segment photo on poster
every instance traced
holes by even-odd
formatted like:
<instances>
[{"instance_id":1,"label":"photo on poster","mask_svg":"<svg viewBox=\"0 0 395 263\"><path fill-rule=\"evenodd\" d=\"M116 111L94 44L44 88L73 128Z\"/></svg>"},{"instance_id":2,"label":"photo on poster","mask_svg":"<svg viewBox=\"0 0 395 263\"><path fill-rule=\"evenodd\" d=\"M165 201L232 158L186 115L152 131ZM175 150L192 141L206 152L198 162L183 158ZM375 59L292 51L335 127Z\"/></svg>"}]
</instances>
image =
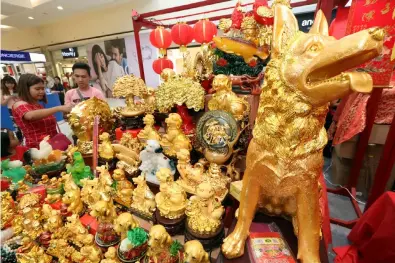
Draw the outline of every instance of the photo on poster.
<instances>
[{"instance_id":1,"label":"photo on poster","mask_svg":"<svg viewBox=\"0 0 395 263\"><path fill-rule=\"evenodd\" d=\"M125 39L115 39L113 40L105 41L101 43L90 45L89 44L87 52L88 54L88 60L91 67L92 78L96 80L96 84L97 82L106 98L113 98L112 92L113 86L117 78L126 75L129 70L126 51L125 43Z\"/></svg>"}]
</instances>

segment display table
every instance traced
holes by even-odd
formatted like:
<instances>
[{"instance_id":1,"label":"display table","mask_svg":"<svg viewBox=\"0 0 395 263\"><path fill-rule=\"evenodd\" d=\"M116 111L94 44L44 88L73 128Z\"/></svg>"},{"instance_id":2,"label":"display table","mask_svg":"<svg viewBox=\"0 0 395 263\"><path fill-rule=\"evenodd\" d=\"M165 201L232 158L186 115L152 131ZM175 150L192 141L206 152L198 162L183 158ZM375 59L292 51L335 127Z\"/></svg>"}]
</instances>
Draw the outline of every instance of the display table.
<instances>
[{"instance_id":1,"label":"display table","mask_svg":"<svg viewBox=\"0 0 395 263\"><path fill-rule=\"evenodd\" d=\"M250 228L250 232L267 232L267 224L275 223L280 230L285 240L290 248L292 252L296 258L298 247L297 239L294 233L292 223L284 218L267 216L267 215L261 213L257 213ZM221 253L216 262L219 263L242 263L251 262L248 251L247 246L247 239L244 255L239 258L230 260L225 258ZM321 263L328 263L327 251L325 247L324 241L325 240L321 239L320 244L320 253ZM232 225L227 233L227 235L233 232L237 219L234 219Z\"/></svg>"}]
</instances>

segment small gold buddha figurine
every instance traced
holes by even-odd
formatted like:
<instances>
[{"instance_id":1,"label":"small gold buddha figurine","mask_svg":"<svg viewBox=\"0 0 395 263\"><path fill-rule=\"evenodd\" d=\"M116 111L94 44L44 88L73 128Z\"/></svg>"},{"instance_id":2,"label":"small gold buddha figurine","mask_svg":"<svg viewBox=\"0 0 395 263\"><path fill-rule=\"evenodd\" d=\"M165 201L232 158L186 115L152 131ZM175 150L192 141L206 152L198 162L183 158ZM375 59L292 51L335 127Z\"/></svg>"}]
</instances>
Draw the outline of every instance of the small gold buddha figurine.
<instances>
[{"instance_id":1,"label":"small gold buddha figurine","mask_svg":"<svg viewBox=\"0 0 395 263\"><path fill-rule=\"evenodd\" d=\"M154 126L155 122L154 116L151 114L147 114L143 119L145 126L143 130L141 130L137 136L141 144L146 145L148 139L149 140L155 140L159 141L162 139L161 138L158 132L155 128Z\"/></svg>"},{"instance_id":2,"label":"small gold buddha figurine","mask_svg":"<svg viewBox=\"0 0 395 263\"><path fill-rule=\"evenodd\" d=\"M161 216L170 219L175 219L179 218L184 215L187 203L186 194L184 190L181 186L174 182L174 178L169 168L162 168L155 174L160 183L160 192L156 194L155 199L158 208Z\"/></svg>"},{"instance_id":3,"label":"small gold buddha figurine","mask_svg":"<svg viewBox=\"0 0 395 263\"><path fill-rule=\"evenodd\" d=\"M100 263L120 263L120 259L119 261L117 254L117 251L115 247L109 247L106 253L104 254L105 258L100 261Z\"/></svg>"},{"instance_id":4,"label":"small gold buddha figurine","mask_svg":"<svg viewBox=\"0 0 395 263\"><path fill-rule=\"evenodd\" d=\"M193 240L186 242L184 245L184 262L193 263L210 263L209 255L208 254L204 249L202 244L197 240Z\"/></svg>"},{"instance_id":5,"label":"small gold buddha figurine","mask_svg":"<svg viewBox=\"0 0 395 263\"><path fill-rule=\"evenodd\" d=\"M187 149L185 150L192 151L192 147L191 143L189 139L183 132L181 128L182 123L182 119L180 115L176 113L170 113L168 118L165 121L167 125L166 135L163 135L162 139L160 143L163 149L165 154L169 156L175 157L177 152L182 149Z\"/></svg>"},{"instance_id":6,"label":"small gold buddha figurine","mask_svg":"<svg viewBox=\"0 0 395 263\"><path fill-rule=\"evenodd\" d=\"M134 211L140 214L149 218L151 218L153 213L156 209L155 195L153 193L149 188L146 182L144 174L132 179L134 180L133 181L137 186L133 192L132 199L133 199L131 207Z\"/></svg>"},{"instance_id":7,"label":"small gold buddha figurine","mask_svg":"<svg viewBox=\"0 0 395 263\"><path fill-rule=\"evenodd\" d=\"M152 226L149 233L148 247L147 256L151 258L150 259L156 263L161 263L158 260L161 254L166 253L168 253L170 247L172 243L172 241L171 237L167 232L165 228L161 225L155 225L153 226Z\"/></svg>"},{"instance_id":8,"label":"small gold buddha figurine","mask_svg":"<svg viewBox=\"0 0 395 263\"><path fill-rule=\"evenodd\" d=\"M188 193L195 194L196 186L202 182L203 180L204 166L200 163L193 165L190 164L190 153L187 149L182 149L177 152L178 163L177 164L177 169L181 176L176 182Z\"/></svg>"},{"instance_id":9,"label":"small gold buddha figurine","mask_svg":"<svg viewBox=\"0 0 395 263\"><path fill-rule=\"evenodd\" d=\"M220 202L216 200L214 194L214 190L210 184L206 183L202 183L197 186L196 191L196 195L191 197L188 202L186 210L187 220L188 227L195 232L202 234L211 234L216 232L221 225L221 218L224 212L224 209Z\"/></svg>"},{"instance_id":10,"label":"small gold buddha figurine","mask_svg":"<svg viewBox=\"0 0 395 263\"><path fill-rule=\"evenodd\" d=\"M243 98L238 97L232 90L232 82L229 76L223 75L224 74L215 75L212 85L214 91L217 91L212 96L208 103L208 108L210 111L215 110L223 110L228 112L232 114L234 118L238 121L242 120L244 117L248 116L250 110L250 106L247 101Z\"/></svg>"},{"instance_id":11,"label":"small gold buddha figurine","mask_svg":"<svg viewBox=\"0 0 395 263\"><path fill-rule=\"evenodd\" d=\"M99 145L99 149L98 149L100 157L106 160L110 160L113 159L115 154L111 144L110 137L110 136L107 132L103 132L99 137L101 144Z\"/></svg>"},{"instance_id":12,"label":"small gold buddha figurine","mask_svg":"<svg viewBox=\"0 0 395 263\"><path fill-rule=\"evenodd\" d=\"M121 240L124 240L126 237L127 239L127 232L131 229L138 227L139 227L139 223L132 215L132 214L125 212L126 213L122 213L115 219L114 224L114 229L117 233L117 234L121 236Z\"/></svg>"},{"instance_id":13,"label":"small gold buddha figurine","mask_svg":"<svg viewBox=\"0 0 395 263\"><path fill-rule=\"evenodd\" d=\"M124 171L121 169L115 169L113 173L113 178L116 184L115 185L116 192L114 197L114 201L127 207L130 207L132 200L133 191L134 187L133 184L126 179Z\"/></svg>"}]
</instances>

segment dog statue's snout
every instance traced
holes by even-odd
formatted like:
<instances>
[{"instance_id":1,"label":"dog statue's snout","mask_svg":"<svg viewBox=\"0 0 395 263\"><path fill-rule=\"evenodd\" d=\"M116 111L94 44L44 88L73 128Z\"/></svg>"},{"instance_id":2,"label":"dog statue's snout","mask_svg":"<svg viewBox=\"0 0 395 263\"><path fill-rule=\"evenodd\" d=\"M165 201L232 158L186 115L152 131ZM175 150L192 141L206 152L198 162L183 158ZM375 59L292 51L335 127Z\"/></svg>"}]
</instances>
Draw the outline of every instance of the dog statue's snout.
<instances>
[{"instance_id":1,"label":"dog statue's snout","mask_svg":"<svg viewBox=\"0 0 395 263\"><path fill-rule=\"evenodd\" d=\"M373 39L377 41L381 41L384 40L385 32L385 30L381 28L377 27L373 27L375 28L368 29L370 30L368 31L370 35L371 35Z\"/></svg>"}]
</instances>

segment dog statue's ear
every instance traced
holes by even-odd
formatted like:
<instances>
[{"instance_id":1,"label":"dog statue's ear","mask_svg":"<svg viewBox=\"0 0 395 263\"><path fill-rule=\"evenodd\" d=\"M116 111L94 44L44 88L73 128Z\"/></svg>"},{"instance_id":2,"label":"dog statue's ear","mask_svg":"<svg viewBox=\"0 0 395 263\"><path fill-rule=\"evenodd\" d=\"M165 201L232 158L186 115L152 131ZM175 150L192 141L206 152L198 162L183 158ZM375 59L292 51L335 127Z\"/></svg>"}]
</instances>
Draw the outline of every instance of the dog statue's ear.
<instances>
[{"instance_id":1,"label":"dog statue's ear","mask_svg":"<svg viewBox=\"0 0 395 263\"><path fill-rule=\"evenodd\" d=\"M309 33L314 34L320 34L326 36L328 36L329 35L328 30L328 23L326 18L322 10L319 10L316 15L314 22L309 32Z\"/></svg>"},{"instance_id":2,"label":"dog statue's ear","mask_svg":"<svg viewBox=\"0 0 395 263\"><path fill-rule=\"evenodd\" d=\"M287 43L293 37L295 33L297 33L299 29L297 20L292 11L289 7L283 4L277 3L274 7L274 25L273 29L272 52L272 57L276 57L280 54L283 53Z\"/></svg>"}]
</instances>

